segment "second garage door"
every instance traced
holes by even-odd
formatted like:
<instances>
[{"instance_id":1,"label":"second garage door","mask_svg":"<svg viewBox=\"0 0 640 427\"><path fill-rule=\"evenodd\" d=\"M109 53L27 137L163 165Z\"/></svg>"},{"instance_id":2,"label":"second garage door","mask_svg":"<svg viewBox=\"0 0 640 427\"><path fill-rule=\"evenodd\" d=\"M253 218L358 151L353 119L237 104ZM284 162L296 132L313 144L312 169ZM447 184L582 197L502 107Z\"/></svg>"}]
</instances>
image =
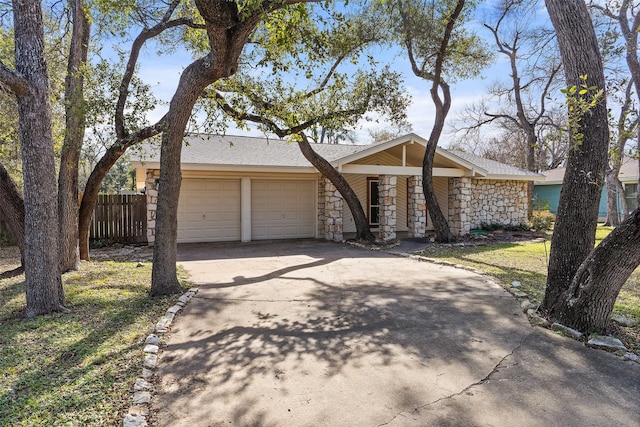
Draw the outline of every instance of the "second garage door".
<instances>
[{"instance_id":1,"label":"second garage door","mask_svg":"<svg viewBox=\"0 0 640 427\"><path fill-rule=\"evenodd\" d=\"M297 238L315 237L315 181L259 180L252 180L251 203L252 216L251 227L253 240Z\"/></svg>"},{"instance_id":2,"label":"second garage door","mask_svg":"<svg viewBox=\"0 0 640 427\"><path fill-rule=\"evenodd\" d=\"M181 186L178 210L178 242L202 242L225 241L240 241L241 228L240 203L240 180L210 179L184 179Z\"/></svg>"}]
</instances>

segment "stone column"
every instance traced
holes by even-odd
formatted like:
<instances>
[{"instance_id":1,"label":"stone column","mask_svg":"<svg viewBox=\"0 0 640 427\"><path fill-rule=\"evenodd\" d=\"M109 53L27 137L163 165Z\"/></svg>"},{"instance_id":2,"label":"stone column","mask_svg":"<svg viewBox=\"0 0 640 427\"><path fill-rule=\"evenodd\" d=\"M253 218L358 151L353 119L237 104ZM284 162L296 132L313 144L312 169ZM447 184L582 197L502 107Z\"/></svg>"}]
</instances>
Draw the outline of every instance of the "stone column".
<instances>
[{"instance_id":1,"label":"stone column","mask_svg":"<svg viewBox=\"0 0 640 427\"><path fill-rule=\"evenodd\" d=\"M343 241L343 209L344 201L342 196L336 188L327 178L323 178L325 191L324 194L324 215L325 219L324 236L325 240L339 241Z\"/></svg>"},{"instance_id":2,"label":"stone column","mask_svg":"<svg viewBox=\"0 0 640 427\"><path fill-rule=\"evenodd\" d=\"M422 183L422 176L411 176L408 180L408 221L409 237L424 237L425 235L427 220L427 214L426 205Z\"/></svg>"},{"instance_id":3,"label":"stone column","mask_svg":"<svg viewBox=\"0 0 640 427\"><path fill-rule=\"evenodd\" d=\"M396 187L397 181L397 177L392 175L380 175L378 184L379 202L380 208L379 219L381 238L386 241L396 239L396 211L397 192Z\"/></svg>"},{"instance_id":4,"label":"stone column","mask_svg":"<svg viewBox=\"0 0 640 427\"><path fill-rule=\"evenodd\" d=\"M469 233L471 226L470 220L471 218L470 213L472 198L472 182L470 177L461 177L459 178L451 178L449 185L449 223L451 231L454 236L461 236Z\"/></svg>"},{"instance_id":5,"label":"stone column","mask_svg":"<svg viewBox=\"0 0 640 427\"><path fill-rule=\"evenodd\" d=\"M317 236L320 240L325 237L325 192L326 178L321 176L317 182Z\"/></svg>"},{"instance_id":6,"label":"stone column","mask_svg":"<svg viewBox=\"0 0 640 427\"><path fill-rule=\"evenodd\" d=\"M146 203L147 201L147 241L149 245L153 245L155 241L156 217L158 189L157 181L160 175L160 170L147 170L145 185Z\"/></svg>"}]
</instances>

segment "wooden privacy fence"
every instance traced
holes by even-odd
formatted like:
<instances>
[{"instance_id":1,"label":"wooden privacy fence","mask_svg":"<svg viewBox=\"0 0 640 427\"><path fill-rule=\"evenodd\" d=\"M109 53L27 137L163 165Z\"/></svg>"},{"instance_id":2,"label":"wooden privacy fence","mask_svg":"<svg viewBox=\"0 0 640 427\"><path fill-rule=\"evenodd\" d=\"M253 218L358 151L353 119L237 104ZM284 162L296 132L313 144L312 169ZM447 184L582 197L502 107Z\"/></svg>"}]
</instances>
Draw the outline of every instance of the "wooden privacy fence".
<instances>
[{"instance_id":1,"label":"wooden privacy fence","mask_svg":"<svg viewBox=\"0 0 640 427\"><path fill-rule=\"evenodd\" d=\"M146 195L99 195L92 220L89 236L91 240L104 240L110 243L124 243L128 244L147 243L147 226Z\"/></svg>"}]
</instances>

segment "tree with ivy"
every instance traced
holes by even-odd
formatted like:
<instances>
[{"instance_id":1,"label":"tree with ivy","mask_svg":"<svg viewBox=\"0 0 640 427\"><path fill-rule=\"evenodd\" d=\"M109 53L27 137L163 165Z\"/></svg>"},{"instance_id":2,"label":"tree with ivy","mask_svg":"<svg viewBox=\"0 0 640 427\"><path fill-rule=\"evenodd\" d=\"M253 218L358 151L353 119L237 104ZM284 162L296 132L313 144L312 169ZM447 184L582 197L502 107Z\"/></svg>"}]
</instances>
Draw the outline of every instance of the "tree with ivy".
<instances>
[{"instance_id":1,"label":"tree with ivy","mask_svg":"<svg viewBox=\"0 0 640 427\"><path fill-rule=\"evenodd\" d=\"M640 212L636 209L632 215L613 231L594 249L595 235L598 216L598 206L605 174L609 141L609 131L606 98L602 95L605 88L604 68L595 31L585 3L580 0L546 0L547 9L557 34L564 67L567 86L566 93L570 119L569 126L572 142L558 208L557 218L552 238L545 294L540 310L550 319L587 333L606 330L615 301L624 283L640 263Z\"/></svg>"}]
</instances>

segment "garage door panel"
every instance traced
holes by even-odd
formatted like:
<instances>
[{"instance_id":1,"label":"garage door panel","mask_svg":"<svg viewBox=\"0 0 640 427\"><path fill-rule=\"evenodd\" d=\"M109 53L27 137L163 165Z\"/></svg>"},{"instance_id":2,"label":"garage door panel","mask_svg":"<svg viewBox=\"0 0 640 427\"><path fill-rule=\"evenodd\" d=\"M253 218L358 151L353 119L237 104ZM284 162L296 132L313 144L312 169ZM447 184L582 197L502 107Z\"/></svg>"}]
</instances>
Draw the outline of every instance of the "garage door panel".
<instances>
[{"instance_id":1,"label":"garage door panel","mask_svg":"<svg viewBox=\"0 0 640 427\"><path fill-rule=\"evenodd\" d=\"M253 180L252 185L252 239L258 240L263 239L277 239L311 237L315 237L315 181L259 180Z\"/></svg>"},{"instance_id":2,"label":"garage door panel","mask_svg":"<svg viewBox=\"0 0 640 427\"><path fill-rule=\"evenodd\" d=\"M240 240L240 180L204 179L184 179L182 184L178 208L178 242L192 242L229 241Z\"/></svg>"}]
</instances>

